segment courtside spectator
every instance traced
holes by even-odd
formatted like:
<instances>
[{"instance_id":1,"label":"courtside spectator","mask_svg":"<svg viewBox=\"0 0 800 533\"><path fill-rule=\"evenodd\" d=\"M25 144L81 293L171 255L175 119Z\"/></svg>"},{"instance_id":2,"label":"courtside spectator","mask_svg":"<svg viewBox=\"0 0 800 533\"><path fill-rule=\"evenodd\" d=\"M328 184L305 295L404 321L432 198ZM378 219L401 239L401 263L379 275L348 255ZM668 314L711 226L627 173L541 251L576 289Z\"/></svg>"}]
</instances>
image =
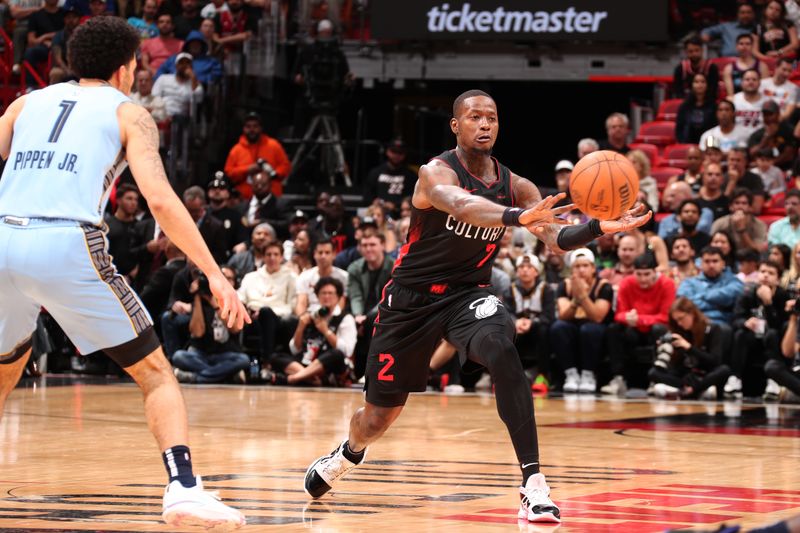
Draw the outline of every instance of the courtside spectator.
<instances>
[{"instance_id":1,"label":"courtside spectator","mask_svg":"<svg viewBox=\"0 0 800 533\"><path fill-rule=\"evenodd\" d=\"M738 269L737 276L744 285L758 282L758 266L760 258L760 253L753 249L745 249L736 251Z\"/></svg>"},{"instance_id":2,"label":"courtside spectator","mask_svg":"<svg viewBox=\"0 0 800 533\"><path fill-rule=\"evenodd\" d=\"M677 141L681 143L698 143L703 133L716 125L716 103L706 75L702 73L694 73L691 78L691 91L684 99L677 112L675 133Z\"/></svg>"},{"instance_id":3,"label":"courtside spectator","mask_svg":"<svg viewBox=\"0 0 800 533\"><path fill-rule=\"evenodd\" d=\"M186 37L182 50L192 56L192 69L196 77L202 84L207 85L219 81L223 74L222 65L219 60L213 57L208 54L208 46L202 34L198 31L192 30ZM166 74L172 74L176 72L176 63L178 54L169 58L160 66L157 72L156 77Z\"/></svg>"},{"instance_id":4,"label":"courtside spectator","mask_svg":"<svg viewBox=\"0 0 800 533\"><path fill-rule=\"evenodd\" d=\"M134 228L137 222L135 217L139 207L139 191L135 186L127 184L120 184L116 190L117 208L113 215L106 214L104 220L107 227L108 251L112 258L117 270L121 275L135 278L138 259L132 251L132 246L135 241L135 233Z\"/></svg>"},{"instance_id":5,"label":"courtside spectator","mask_svg":"<svg viewBox=\"0 0 800 533\"><path fill-rule=\"evenodd\" d=\"M670 251L670 259L672 264L670 268L669 275L678 288L684 280L698 275L699 271L695 263L695 250L688 238L681 236L677 236L671 240Z\"/></svg>"},{"instance_id":6,"label":"courtside spectator","mask_svg":"<svg viewBox=\"0 0 800 533\"><path fill-rule=\"evenodd\" d=\"M731 237L737 250L748 248L761 252L765 251L767 247L767 225L752 214L752 206L753 196L747 189L739 188L734 191L729 205L730 213L714 221L711 230L712 234L722 230Z\"/></svg>"},{"instance_id":7,"label":"courtside spectator","mask_svg":"<svg viewBox=\"0 0 800 533\"><path fill-rule=\"evenodd\" d=\"M613 395L624 395L627 388L625 371L634 349L640 346L652 346L667 330L668 312L675 298L675 283L669 277L657 273L655 259L652 254L647 253L637 256L633 263L633 273L622 281L617 292L617 296L614 320L607 330L612 380L601 389L601 393Z\"/></svg>"},{"instance_id":8,"label":"courtside spectator","mask_svg":"<svg viewBox=\"0 0 800 533\"><path fill-rule=\"evenodd\" d=\"M605 126L607 134L607 138L599 142L599 149L604 150L612 150L620 153L624 155L630 151L630 147L627 145L628 137L630 132L629 119L625 114L616 112L611 114L606 120Z\"/></svg>"},{"instance_id":9,"label":"courtside spectator","mask_svg":"<svg viewBox=\"0 0 800 533\"><path fill-rule=\"evenodd\" d=\"M792 310L792 314L789 320L788 325L781 342L781 358L768 360L765 366L765 374L784 388L781 392L781 401L789 395L785 392L791 392L796 398L800 398L800 337L798 333L798 313L798 309L795 305Z\"/></svg>"},{"instance_id":10,"label":"courtside spectator","mask_svg":"<svg viewBox=\"0 0 800 533\"><path fill-rule=\"evenodd\" d=\"M728 233L724 231L718 231L711 235L709 246L718 248L722 254L726 267L730 269L735 274L737 273L736 256L736 248L732 239Z\"/></svg>"},{"instance_id":11,"label":"courtside spectator","mask_svg":"<svg viewBox=\"0 0 800 533\"><path fill-rule=\"evenodd\" d=\"M267 223L261 223L253 228L251 233L250 246L248 249L234 254L228 262L241 276L254 271L264 265L266 248L267 244L276 240L275 230Z\"/></svg>"},{"instance_id":12,"label":"courtside spectator","mask_svg":"<svg viewBox=\"0 0 800 533\"><path fill-rule=\"evenodd\" d=\"M740 280L727 268L723 254L718 248L706 247L701 250L701 273L695 277L686 279L678 286L677 295L689 298L708 318L714 322L726 325L731 321L736 300L743 291L743 286Z\"/></svg>"},{"instance_id":13,"label":"courtside spectator","mask_svg":"<svg viewBox=\"0 0 800 533\"><path fill-rule=\"evenodd\" d=\"M275 230L278 238L283 239L288 238L288 220L291 210L288 202L283 198L275 196L272 192L271 179L267 172L259 172L252 176L250 180L253 194L249 202L242 203L239 207L242 222L248 229L264 222L269 223Z\"/></svg>"},{"instance_id":14,"label":"courtside spectator","mask_svg":"<svg viewBox=\"0 0 800 533\"><path fill-rule=\"evenodd\" d=\"M718 125L708 130L701 135L699 142L701 148L707 145L709 137L716 138L723 153L728 154L731 149L737 146L746 144L749 138L750 132L743 126L736 123L736 109L733 103L729 100L721 100L716 107L716 117Z\"/></svg>"},{"instance_id":15,"label":"courtside spectator","mask_svg":"<svg viewBox=\"0 0 800 533\"><path fill-rule=\"evenodd\" d=\"M153 84L153 76L148 69L142 69L137 72L136 77L136 91L129 96L133 102L142 106L150 113L154 121L158 123L165 121L168 118L166 108L166 103L162 97L152 94Z\"/></svg>"},{"instance_id":16,"label":"courtside spectator","mask_svg":"<svg viewBox=\"0 0 800 533\"><path fill-rule=\"evenodd\" d=\"M616 255L618 259L616 263L612 267L602 269L599 274L599 278L607 280L612 286L616 290L624 278L634 273L634 260L643 252L640 241L631 235L624 235L619 238L617 245L617 251Z\"/></svg>"},{"instance_id":17,"label":"courtside spectator","mask_svg":"<svg viewBox=\"0 0 800 533\"><path fill-rule=\"evenodd\" d=\"M140 293L140 299L152 317L159 317L167 310L172 284L177 273L186 267L186 255L165 236L164 251L166 263L152 273ZM160 322L158 325L160 330Z\"/></svg>"},{"instance_id":18,"label":"courtside spectator","mask_svg":"<svg viewBox=\"0 0 800 533\"><path fill-rule=\"evenodd\" d=\"M314 240L330 240L334 246L334 254L338 254L345 249L356 244L353 225L349 217L345 216L343 200L341 196L337 194L331 195L323 191L317 197L317 208L319 215L309 224L308 228Z\"/></svg>"},{"instance_id":19,"label":"courtside spectator","mask_svg":"<svg viewBox=\"0 0 800 533\"><path fill-rule=\"evenodd\" d=\"M223 223L226 236L226 250L236 253L246 250L246 242L249 231L242 223L242 215L240 211L229 206L231 194L229 181L224 176L223 172L218 172L216 177L207 184L207 195L211 214Z\"/></svg>"},{"instance_id":20,"label":"courtside spectator","mask_svg":"<svg viewBox=\"0 0 800 533\"><path fill-rule=\"evenodd\" d=\"M263 133L260 115L255 112L250 112L246 116L238 143L232 147L227 157L224 169L226 175L230 178L241 195L243 199L248 200L252 197L252 189L247 179L260 172L265 172L271 176L271 190L273 195L280 196L283 191L282 183L291 172L291 164L281 143L277 140Z\"/></svg>"},{"instance_id":21,"label":"courtside spectator","mask_svg":"<svg viewBox=\"0 0 800 533\"><path fill-rule=\"evenodd\" d=\"M183 201L186 208L197 225L202 236L217 263L222 264L227 260L228 252L226 248L226 240L224 228L222 222L213 217L208 210L205 191L200 186L194 186L185 190L183 194Z\"/></svg>"},{"instance_id":22,"label":"courtside spectator","mask_svg":"<svg viewBox=\"0 0 800 533\"><path fill-rule=\"evenodd\" d=\"M418 176L408 167L406 159L407 149L402 139L396 138L389 143L385 150L386 161L370 170L367 175L364 190L364 199L367 204L376 199L382 200L385 207L394 215L399 215L399 207L403 198L412 194Z\"/></svg>"},{"instance_id":23,"label":"courtside spectator","mask_svg":"<svg viewBox=\"0 0 800 533\"><path fill-rule=\"evenodd\" d=\"M193 57L184 51L175 56L175 74L162 74L156 79L152 90L153 94L162 98L165 102L167 115L171 118L190 115L192 106L198 104L202 101L204 93L203 87L195 75L192 66Z\"/></svg>"},{"instance_id":24,"label":"courtside spectator","mask_svg":"<svg viewBox=\"0 0 800 533\"><path fill-rule=\"evenodd\" d=\"M314 313L319 308L319 302L314 288L321 278L332 277L340 282L343 288L348 286L348 273L332 265L335 256L333 243L329 240L322 239L315 242L313 250L313 256L316 266L303 272L298 276L296 289L297 299L294 314L299 317L308 312ZM344 308L346 292L341 295L340 306Z\"/></svg>"}]
</instances>

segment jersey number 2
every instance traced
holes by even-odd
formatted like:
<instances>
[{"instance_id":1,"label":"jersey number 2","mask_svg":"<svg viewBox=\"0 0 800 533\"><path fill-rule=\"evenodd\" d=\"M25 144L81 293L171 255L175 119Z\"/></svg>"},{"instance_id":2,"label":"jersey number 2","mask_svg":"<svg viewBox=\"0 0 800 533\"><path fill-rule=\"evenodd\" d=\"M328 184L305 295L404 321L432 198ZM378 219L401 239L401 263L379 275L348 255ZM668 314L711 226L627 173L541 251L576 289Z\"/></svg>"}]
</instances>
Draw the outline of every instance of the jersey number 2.
<instances>
[{"instance_id":1,"label":"jersey number 2","mask_svg":"<svg viewBox=\"0 0 800 533\"><path fill-rule=\"evenodd\" d=\"M48 140L49 143L53 143L57 142L59 137L70 114L77 102L78 101L67 100L63 100L58 104L62 109L54 125Z\"/></svg>"},{"instance_id":2,"label":"jersey number 2","mask_svg":"<svg viewBox=\"0 0 800 533\"><path fill-rule=\"evenodd\" d=\"M486 247L486 251L487 253L485 257L477 264L476 268L480 268L487 262L494 252L496 248L496 244L488 244Z\"/></svg>"},{"instance_id":3,"label":"jersey number 2","mask_svg":"<svg viewBox=\"0 0 800 533\"><path fill-rule=\"evenodd\" d=\"M378 380L383 381L394 381L394 375L389 373L389 371L393 365L395 360L393 356L389 354L383 353L379 355L379 363L386 363L380 370L378 373Z\"/></svg>"}]
</instances>

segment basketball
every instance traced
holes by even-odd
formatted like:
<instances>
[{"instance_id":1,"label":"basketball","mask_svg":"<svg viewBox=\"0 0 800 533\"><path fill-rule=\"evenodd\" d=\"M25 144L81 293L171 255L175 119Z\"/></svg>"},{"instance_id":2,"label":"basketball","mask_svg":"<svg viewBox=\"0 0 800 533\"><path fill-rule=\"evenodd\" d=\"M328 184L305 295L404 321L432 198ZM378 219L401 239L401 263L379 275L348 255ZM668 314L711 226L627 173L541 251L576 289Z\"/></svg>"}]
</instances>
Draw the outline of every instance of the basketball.
<instances>
[{"instance_id":1,"label":"basketball","mask_svg":"<svg viewBox=\"0 0 800 533\"><path fill-rule=\"evenodd\" d=\"M615 220L634 205L639 189L639 180L637 172L632 164L625 156L609 150L591 152L581 159L572 170L569 183L569 190L572 201L580 211L591 217L601 220Z\"/></svg>"}]
</instances>

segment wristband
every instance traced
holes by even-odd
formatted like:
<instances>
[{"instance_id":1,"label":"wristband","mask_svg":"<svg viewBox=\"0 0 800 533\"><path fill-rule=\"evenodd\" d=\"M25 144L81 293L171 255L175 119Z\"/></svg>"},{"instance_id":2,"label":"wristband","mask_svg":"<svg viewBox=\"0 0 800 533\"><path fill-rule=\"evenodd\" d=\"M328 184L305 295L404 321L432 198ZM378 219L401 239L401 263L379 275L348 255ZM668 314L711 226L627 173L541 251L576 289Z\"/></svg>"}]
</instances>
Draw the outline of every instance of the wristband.
<instances>
[{"instance_id":1,"label":"wristband","mask_svg":"<svg viewBox=\"0 0 800 533\"><path fill-rule=\"evenodd\" d=\"M518 227L521 226L519 219L524 209L514 207L510 207L505 209L502 215L502 224L505 226L514 226Z\"/></svg>"}]
</instances>

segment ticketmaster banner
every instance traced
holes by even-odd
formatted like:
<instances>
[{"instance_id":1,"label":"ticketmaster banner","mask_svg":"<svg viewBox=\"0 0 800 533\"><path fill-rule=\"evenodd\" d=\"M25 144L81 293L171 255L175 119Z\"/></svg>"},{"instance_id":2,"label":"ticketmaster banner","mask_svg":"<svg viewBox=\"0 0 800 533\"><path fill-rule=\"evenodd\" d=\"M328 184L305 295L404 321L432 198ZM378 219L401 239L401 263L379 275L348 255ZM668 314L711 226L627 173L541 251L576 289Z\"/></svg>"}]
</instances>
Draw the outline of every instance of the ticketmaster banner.
<instances>
[{"instance_id":1,"label":"ticketmaster banner","mask_svg":"<svg viewBox=\"0 0 800 533\"><path fill-rule=\"evenodd\" d=\"M447 0L380 0L371 3L371 17L373 34L376 39L407 40L437 40L460 39L483 40L550 40L635 41L667 41L667 0L473 0L466 2Z\"/></svg>"}]
</instances>

